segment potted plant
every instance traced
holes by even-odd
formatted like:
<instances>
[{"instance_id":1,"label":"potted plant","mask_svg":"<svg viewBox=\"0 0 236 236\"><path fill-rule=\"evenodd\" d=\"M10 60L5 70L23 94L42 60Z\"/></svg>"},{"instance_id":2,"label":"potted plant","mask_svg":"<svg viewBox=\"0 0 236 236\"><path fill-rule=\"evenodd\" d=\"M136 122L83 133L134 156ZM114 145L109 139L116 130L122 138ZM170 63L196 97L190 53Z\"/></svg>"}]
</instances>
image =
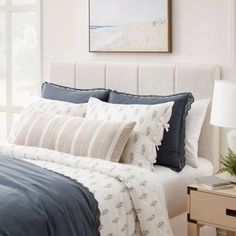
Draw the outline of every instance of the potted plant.
<instances>
[{"instance_id":1,"label":"potted plant","mask_svg":"<svg viewBox=\"0 0 236 236\"><path fill-rule=\"evenodd\" d=\"M228 179L234 183L236 183L236 152L230 149L228 149L228 155L225 157L221 156L221 160L220 162L222 166L222 167L219 171L219 173L225 173L226 171Z\"/></svg>"}]
</instances>

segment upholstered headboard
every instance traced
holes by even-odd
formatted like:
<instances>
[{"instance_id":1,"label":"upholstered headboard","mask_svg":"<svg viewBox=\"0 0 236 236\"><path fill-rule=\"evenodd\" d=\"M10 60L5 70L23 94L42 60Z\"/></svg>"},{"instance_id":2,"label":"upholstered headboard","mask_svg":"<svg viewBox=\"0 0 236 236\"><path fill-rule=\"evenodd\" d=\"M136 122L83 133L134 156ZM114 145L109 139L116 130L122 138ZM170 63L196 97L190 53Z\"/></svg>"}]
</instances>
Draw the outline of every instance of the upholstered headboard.
<instances>
[{"instance_id":1,"label":"upholstered headboard","mask_svg":"<svg viewBox=\"0 0 236 236\"><path fill-rule=\"evenodd\" d=\"M56 83L66 86L78 88L99 88L97 87L108 88L124 92L136 94L159 95L165 95L182 92L190 91L194 94L195 100L206 98L212 98L214 81L220 79L220 67L215 65L203 65L181 64L161 64L147 63L143 64L133 63L117 63L95 62L79 62L77 63L52 63L50 81ZM220 131L218 128L211 126L209 122L210 116L210 107L203 127L199 145L199 155L212 161L213 165L217 169L219 165L220 147Z\"/></svg>"}]
</instances>

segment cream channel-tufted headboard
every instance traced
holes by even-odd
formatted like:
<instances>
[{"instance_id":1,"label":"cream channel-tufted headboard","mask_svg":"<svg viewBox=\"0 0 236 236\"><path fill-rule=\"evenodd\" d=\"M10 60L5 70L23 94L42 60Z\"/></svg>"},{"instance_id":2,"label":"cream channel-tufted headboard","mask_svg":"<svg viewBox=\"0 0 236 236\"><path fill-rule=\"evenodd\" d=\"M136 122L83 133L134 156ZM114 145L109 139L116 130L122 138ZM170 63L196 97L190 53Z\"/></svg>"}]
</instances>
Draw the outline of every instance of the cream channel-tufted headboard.
<instances>
[{"instance_id":1,"label":"cream channel-tufted headboard","mask_svg":"<svg viewBox=\"0 0 236 236\"><path fill-rule=\"evenodd\" d=\"M51 65L51 69L50 82L75 88L106 88L134 94L147 95L167 95L182 92L192 92L196 100L207 98L212 99L214 83L214 81L220 79L220 67L215 65L203 65L181 64L167 64L145 63L119 63L82 61L77 63L53 62ZM217 171L219 166L220 146L220 129L212 126L209 124L211 106L209 106L207 116L203 126L199 144L199 156L210 159Z\"/></svg>"}]
</instances>

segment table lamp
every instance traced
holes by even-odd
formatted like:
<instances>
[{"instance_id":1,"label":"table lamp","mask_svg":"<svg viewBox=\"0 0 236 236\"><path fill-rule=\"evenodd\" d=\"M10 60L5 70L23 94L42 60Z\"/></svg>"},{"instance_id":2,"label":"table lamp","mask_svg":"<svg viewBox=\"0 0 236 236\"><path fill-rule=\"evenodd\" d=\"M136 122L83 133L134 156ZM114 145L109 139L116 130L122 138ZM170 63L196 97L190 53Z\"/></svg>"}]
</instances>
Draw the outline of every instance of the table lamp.
<instances>
[{"instance_id":1,"label":"table lamp","mask_svg":"<svg viewBox=\"0 0 236 236\"><path fill-rule=\"evenodd\" d=\"M211 119L210 123L215 126L217 126L225 128L229 128L232 130L227 134L228 142L228 147L234 151L236 152L236 131L233 129L236 129L236 80L232 79L233 80L219 80L215 81L214 87L213 102L212 106Z\"/></svg>"}]
</instances>

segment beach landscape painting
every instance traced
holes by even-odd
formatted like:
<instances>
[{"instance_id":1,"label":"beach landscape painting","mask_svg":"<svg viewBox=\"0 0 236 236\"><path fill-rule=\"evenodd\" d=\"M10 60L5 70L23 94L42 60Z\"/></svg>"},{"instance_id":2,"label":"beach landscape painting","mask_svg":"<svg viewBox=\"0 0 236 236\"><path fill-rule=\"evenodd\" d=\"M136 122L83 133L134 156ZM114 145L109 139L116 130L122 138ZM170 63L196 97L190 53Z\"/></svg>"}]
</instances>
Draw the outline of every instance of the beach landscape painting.
<instances>
[{"instance_id":1,"label":"beach landscape painting","mask_svg":"<svg viewBox=\"0 0 236 236\"><path fill-rule=\"evenodd\" d=\"M89 48L90 52L171 52L171 0L90 0L89 7Z\"/></svg>"}]
</instances>

